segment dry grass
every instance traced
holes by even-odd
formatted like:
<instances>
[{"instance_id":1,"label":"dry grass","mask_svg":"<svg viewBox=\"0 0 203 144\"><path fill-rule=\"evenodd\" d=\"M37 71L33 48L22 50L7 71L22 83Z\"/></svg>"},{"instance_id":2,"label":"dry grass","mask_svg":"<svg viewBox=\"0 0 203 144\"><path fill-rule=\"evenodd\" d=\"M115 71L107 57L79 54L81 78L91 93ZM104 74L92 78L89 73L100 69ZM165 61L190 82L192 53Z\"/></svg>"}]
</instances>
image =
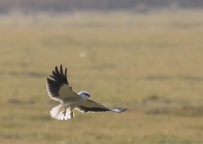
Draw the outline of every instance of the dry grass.
<instances>
[{"instance_id":1,"label":"dry grass","mask_svg":"<svg viewBox=\"0 0 203 144\"><path fill-rule=\"evenodd\" d=\"M114 13L96 13L92 14L88 13L83 14L79 13L63 15L44 15L26 16L18 15L0 16L0 43L1 47L0 68L0 85L1 89L0 93L1 97L0 104L0 142L6 144L33 144L38 143L43 144L47 143L52 144L84 144L95 143L104 144L109 143L113 144L136 143L142 144L157 143L162 139L201 139L203 136L203 97L203 68L202 64L203 60L202 54L203 38L203 11L181 11L177 12L165 12L145 14L125 13L118 12ZM49 115L50 109L59 103L52 101L48 96L45 87L45 79L50 73L55 66L62 64L69 69L69 82L73 87L75 91L86 90L90 92L92 99L100 102L110 107L127 107L128 109L125 113L119 114L112 113L92 114L84 115L76 111L76 117L69 121L59 121L52 119Z\"/></svg>"}]
</instances>

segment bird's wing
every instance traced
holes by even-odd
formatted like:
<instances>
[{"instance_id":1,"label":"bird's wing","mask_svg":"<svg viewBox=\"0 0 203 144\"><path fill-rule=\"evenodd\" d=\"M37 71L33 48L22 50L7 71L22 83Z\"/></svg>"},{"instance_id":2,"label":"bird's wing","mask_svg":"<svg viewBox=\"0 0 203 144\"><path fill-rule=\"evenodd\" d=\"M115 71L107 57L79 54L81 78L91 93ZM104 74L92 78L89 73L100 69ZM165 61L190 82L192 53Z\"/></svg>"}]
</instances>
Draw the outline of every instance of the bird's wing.
<instances>
[{"instance_id":1,"label":"bird's wing","mask_svg":"<svg viewBox=\"0 0 203 144\"><path fill-rule=\"evenodd\" d=\"M67 69L66 67L64 74L63 71L62 64L60 67L60 71L59 71L57 66L55 67L55 71L52 71L52 75L49 76L53 79L47 78L46 81L46 86L48 93L48 94L52 99L62 102L67 99L73 97L78 97L76 93L72 90L72 87L69 87L68 81L67 78Z\"/></svg>"},{"instance_id":2,"label":"bird's wing","mask_svg":"<svg viewBox=\"0 0 203 144\"><path fill-rule=\"evenodd\" d=\"M117 109L111 109L106 107L99 103L95 102L91 100L88 100L82 103L82 104L77 107L76 106L76 110L77 110L83 113L92 112L102 112L111 111L119 113L123 112L127 109L115 108Z\"/></svg>"}]
</instances>

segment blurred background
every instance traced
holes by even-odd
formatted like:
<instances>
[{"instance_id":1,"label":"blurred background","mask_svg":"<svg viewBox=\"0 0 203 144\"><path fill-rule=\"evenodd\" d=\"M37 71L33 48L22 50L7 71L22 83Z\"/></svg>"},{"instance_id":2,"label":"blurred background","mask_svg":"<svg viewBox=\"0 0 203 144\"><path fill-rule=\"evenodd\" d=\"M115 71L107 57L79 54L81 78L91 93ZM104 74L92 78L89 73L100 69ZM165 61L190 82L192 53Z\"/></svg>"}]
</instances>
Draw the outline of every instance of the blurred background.
<instances>
[{"instance_id":1,"label":"blurred background","mask_svg":"<svg viewBox=\"0 0 203 144\"><path fill-rule=\"evenodd\" d=\"M100 1L94 0L14 0L0 0L0 122L0 140L2 144L88 144L92 143L105 144L136 144L163 143L163 140L195 140L201 144L203 136L203 56L203 0L127 0L123 1L113 0L104 0ZM45 80L51 73L55 66L59 66L68 67L68 79L75 92L83 90L90 92L92 99L112 108L120 107L129 109L124 113L118 114L109 112L97 114L83 114L76 111L74 119L66 121L59 121L51 118L48 112L59 103L50 99L46 91Z\"/></svg>"}]
</instances>

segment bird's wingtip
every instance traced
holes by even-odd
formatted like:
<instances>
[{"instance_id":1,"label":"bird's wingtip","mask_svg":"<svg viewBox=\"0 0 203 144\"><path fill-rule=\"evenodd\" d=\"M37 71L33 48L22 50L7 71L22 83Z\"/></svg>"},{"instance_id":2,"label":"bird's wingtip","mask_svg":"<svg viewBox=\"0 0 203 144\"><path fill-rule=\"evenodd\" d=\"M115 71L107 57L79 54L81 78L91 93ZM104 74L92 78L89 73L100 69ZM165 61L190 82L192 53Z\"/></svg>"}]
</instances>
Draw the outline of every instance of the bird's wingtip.
<instances>
[{"instance_id":1,"label":"bird's wingtip","mask_svg":"<svg viewBox=\"0 0 203 144\"><path fill-rule=\"evenodd\" d=\"M112 109L113 112L121 113L127 110L127 108L122 109L124 108L115 108L117 109Z\"/></svg>"}]
</instances>

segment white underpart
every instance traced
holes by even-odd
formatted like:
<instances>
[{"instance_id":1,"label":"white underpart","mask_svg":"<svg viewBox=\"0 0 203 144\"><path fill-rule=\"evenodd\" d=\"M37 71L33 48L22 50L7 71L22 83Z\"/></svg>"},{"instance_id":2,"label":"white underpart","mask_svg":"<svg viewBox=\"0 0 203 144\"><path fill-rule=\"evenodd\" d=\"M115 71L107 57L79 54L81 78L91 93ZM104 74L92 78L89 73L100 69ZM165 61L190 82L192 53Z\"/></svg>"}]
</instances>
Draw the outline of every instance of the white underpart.
<instances>
[{"instance_id":1,"label":"white underpart","mask_svg":"<svg viewBox=\"0 0 203 144\"><path fill-rule=\"evenodd\" d=\"M85 95L84 96L84 91L82 91L78 93L78 97L72 97L65 101L63 101L63 103L53 108L52 109L50 112L51 116L56 119L59 120L66 120L70 119L74 117L73 109L82 103L86 101L90 97ZM72 115L71 117L71 113L72 111ZM65 90L64 88L63 90ZM64 113L65 112L67 113Z\"/></svg>"}]
</instances>

